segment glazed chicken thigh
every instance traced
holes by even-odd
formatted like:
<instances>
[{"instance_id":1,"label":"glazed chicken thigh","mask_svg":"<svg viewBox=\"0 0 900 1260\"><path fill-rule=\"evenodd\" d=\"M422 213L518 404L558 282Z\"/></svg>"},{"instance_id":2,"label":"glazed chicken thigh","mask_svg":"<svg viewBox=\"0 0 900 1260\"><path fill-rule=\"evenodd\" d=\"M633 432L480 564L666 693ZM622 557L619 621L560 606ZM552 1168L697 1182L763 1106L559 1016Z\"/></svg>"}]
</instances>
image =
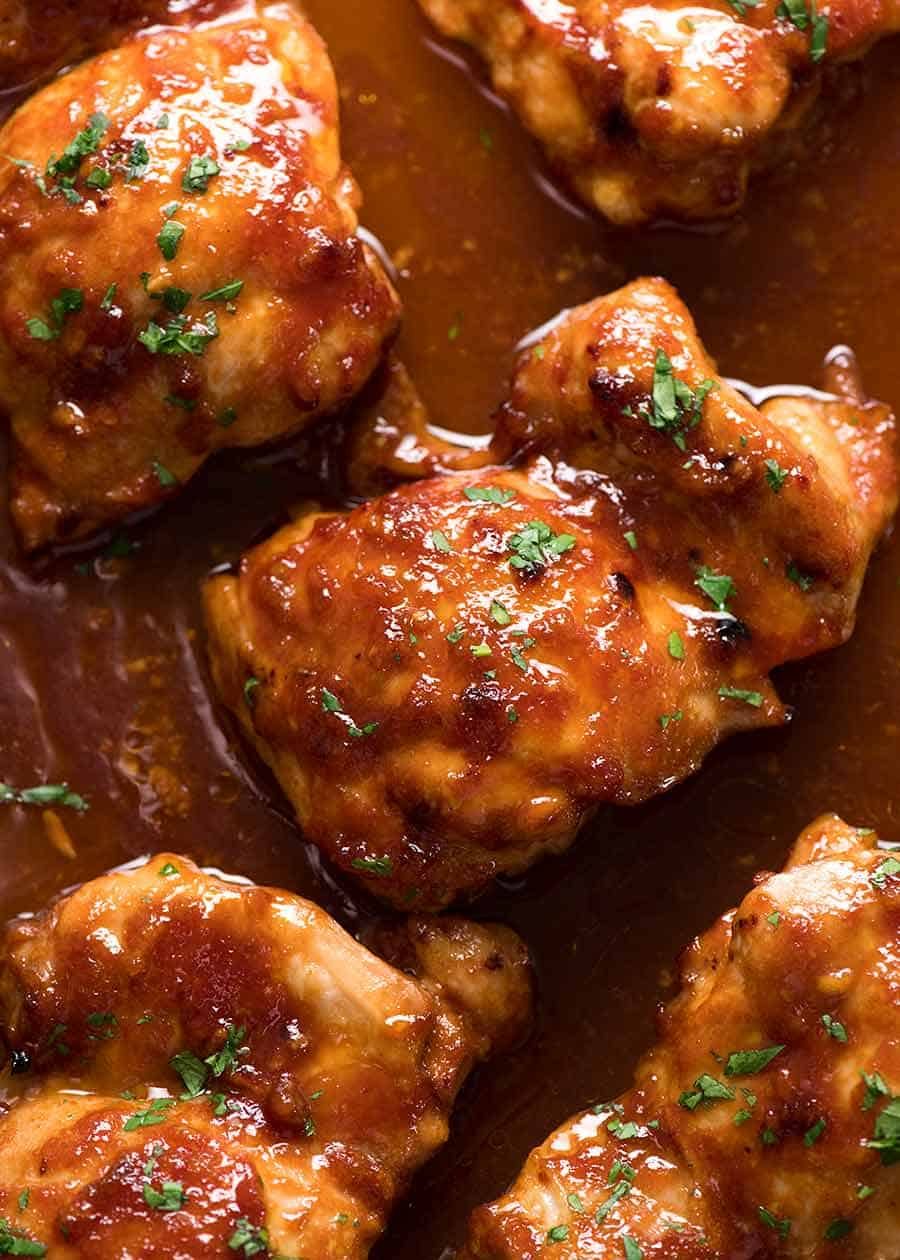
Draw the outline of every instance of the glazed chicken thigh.
<instances>
[{"instance_id":1,"label":"glazed chicken thigh","mask_svg":"<svg viewBox=\"0 0 900 1260\"><path fill-rule=\"evenodd\" d=\"M717 375L681 302L662 281L642 281L570 313L521 357L485 467L408 485L343 515L309 512L246 555L237 574L216 575L205 588L213 673L218 689L288 794L305 832L342 868L370 881L373 891L399 905L440 905L566 846L594 806L644 801L692 772L718 740L732 732L781 723L787 716L767 676L773 667L840 643L849 635L868 555L895 507L894 421L884 406L861 401L850 370L835 368L833 401L778 399L757 410Z\"/></svg>"},{"instance_id":2,"label":"glazed chicken thigh","mask_svg":"<svg viewBox=\"0 0 900 1260\"><path fill-rule=\"evenodd\" d=\"M738 909L724 916L685 954L682 991L663 1015L660 1042L640 1063L633 1088L614 1103L596 1106L571 1120L532 1153L508 1195L474 1213L465 1260L583 1260L692 1260L844 1257L848 1260L895 1260L900 1253L900 1046L900 861L877 845L876 837L828 816L802 834L785 871L760 880Z\"/></svg>"},{"instance_id":3,"label":"glazed chicken thigh","mask_svg":"<svg viewBox=\"0 0 900 1260\"><path fill-rule=\"evenodd\" d=\"M530 979L524 947L508 929L421 918L386 930L381 946L409 975L386 963L348 936L327 914L299 897L205 874L183 857L165 855L82 886L37 916L13 922L0 951L0 1044L9 1064L0 1074L0 1251L54 1257L164 1257L175 1260L270 1254L315 1260L362 1260L382 1230L391 1206L419 1165L446 1139L449 1109L472 1064L523 1033L530 1013Z\"/></svg>"},{"instance_id":4,"label":"glazed chicken thigh","mask_svg":"<svg viewBox=\"0 0 900 1260\"><path fill-rule=\"evenodd\" d=\"M8 409L13 428L12 514L25 547L76 538L174 494L216 449L262 443L288 434L349 400L370 376L398 322L398 299L378 259L357 234L357 190L338 153L338 92L325 48L311 26L286 6L276 4L192 29L157 26L57 79L27 101L0 132L0 407Z\"/></svg>"},{"instance_id":5,"label":"glazed chicken thigh","mask_svg":"<svg viewBox=\"0 0 900 1260\"><path fill-rule=\"evenodd\" d=\"M881 37L900 28L900 8L892 2L863 5L854 0L835 0L817 7L815 0L732 0L643 4L622 0L418 0L422 8L444 35L472 44L488 62L495 88L509 100L581 199L616 223L633 224L660 217L688 220L711 219L734 213L743 202L749 173L779 154L809 116L820 91L824 68L860 57Z\"/></svg>"}]
</instances>

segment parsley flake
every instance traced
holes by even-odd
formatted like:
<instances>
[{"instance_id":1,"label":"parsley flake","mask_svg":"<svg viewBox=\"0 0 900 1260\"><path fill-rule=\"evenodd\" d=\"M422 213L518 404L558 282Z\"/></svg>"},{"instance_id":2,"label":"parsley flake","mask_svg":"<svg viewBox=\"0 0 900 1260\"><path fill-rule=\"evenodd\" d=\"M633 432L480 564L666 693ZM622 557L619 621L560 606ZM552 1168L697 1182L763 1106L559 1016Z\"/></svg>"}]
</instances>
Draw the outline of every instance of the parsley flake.
<instances>
[{"instance_id":1,"label":"parsley flake","mask_svg":"<svg viewBox=\"0 0 900 1260\"><path fill-rule=\"evenodd\" d=\"M516 490L501 488L493 486L471 486L464 488L463 493L470 502L486 502L498 505L504 505L516 497Z\"/></svg>"},{"instance_id":2,"label":"parsley flake","mask_svg":"<svg viewBox=\"0 0 900 1260\"><path fill-rule=\"evenodd\" d=\"M637 414L653 428L668 433L679 450L686 450L686 432L697 426L701 419L704 402L709 394L717 388L717 383L709 379L702 381L695 391L675 375L671 360L662 349L658 349L655 358L650 408L646 407ZM627 409L625 413L631 415L631 410Z\"/></svg>"},{"instance_id":3,"label":"parsley flake","mask_svg":"<svg viewBox=\"0 0 900 1260\"><path fill-rule=\"evenodd\" d=\"M182 187L186 192L195 193L203 193L207 191L210 179L220 174L220 167L216 161L210 154L191 157L182 179Z\"/></svg>"},{"instance_id":4,"label":"parsley flake","mask_svg":"<svg viewBox=\"0 0 900 1260\"><path fill-rule=\"evenodd\" d=\"M736 595L736 587L730 576L716 573L707 566L699 566L696 571L695 585L706 595L719 611L727 611L728 601Z\"/></svg>"},{"instance_id":5,"label":"parsley flake","mask_svg":"<svg viewBox=\"0 0 900 1260\"><path fill-rule=\"evenodd\" d=\"M510 536L507 542L508 549L511 553L510 564L514 570L536 572L576 546L576 538L572 535L563 533L557 534L544 521L532 520L520 531Z\"/></svg>"},{"instance_id":6,"label":"parsley flake","mask_svg":"<svg viewBox=\"0 0 900 1260\"><path fill-rule=\"evenodd\" d=\"M387 877L393 875L393 865L390 857L384 856L372 858L354 858L351 863L353 869L383 877Z\"/></svg>"},{"instance_id":7,"label":"parsley flake","mask_svg":"<svg viewBox=\"0 0 900 1260\"><path fill-rule=\"evenodd\" d=\"M784 1050L785 1045L778 1045L756 1050L737 1051L730 1054L725 1069L726 1076L742 1076L756 1074L764 1069L779 1054Z\"/></svg>"},{"instance_id":8,"label":"parsley flake","mask_svg":"<svg viewBox=\"0 0 900 1260\"><path fill-rule=\"evenodd\" d=\"M826 1013L822 1015L821 1021L825 1029L829 1036L842 1043L847 1043L848 1037L845 1026L840 1022L834 1019L831 1015Z\"/></svg>"},{"instance_id":9,"label":"parsley flake","mask_svg":"<svg viewBox=\"0 0 900 1260\"><path fill-rule=\"evenodd\" d=\"M708 1074L703 1074L695 1080L692 1090L684 1091L679 1098L679 1105L690 1111L694 1111L702 1104L712 1104L722 1101L732 1101L736 1096L731 1088Z\"/></svg>"},{"instance_id":10,"label":"parsley flake","mask_svg":"<svg viewBox=\"0 0 900 1260\"><path fill-rule=\"evenodd\" d=\"M759 708L763 705L764 699L763 695L756 691L742 689L727 685L719 686L717 695L721 698L740 701L754 708Z\"/></svg>"}]
</instances>

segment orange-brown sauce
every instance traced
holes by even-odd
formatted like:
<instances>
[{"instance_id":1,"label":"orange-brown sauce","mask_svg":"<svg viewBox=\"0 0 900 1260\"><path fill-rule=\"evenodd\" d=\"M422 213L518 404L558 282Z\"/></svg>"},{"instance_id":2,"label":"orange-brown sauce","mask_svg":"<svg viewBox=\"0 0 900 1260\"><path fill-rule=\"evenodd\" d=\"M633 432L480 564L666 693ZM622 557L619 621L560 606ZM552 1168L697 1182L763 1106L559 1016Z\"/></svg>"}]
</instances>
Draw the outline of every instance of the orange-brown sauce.
<instances>
[{"instance_id":1,"label":"orange-brown sauce","mask_svg":"<svg viewBox=\"0 0 900 1260\"><path fill-rule=\"evenodd\" d=\"M409 0L307 0L310 14L328 41L342 82L345 152L366 194L363 220L398 261L407 320L399 347L439 425L481 432L502 392L514 342L557 311L642 273L662 273L679 286L723 372L759 383L817 380L821 358L836 341L855 347L870 391L900 406L900 361L894 346L900 309L900 68L897 42L884 45L853 78L855 100L829 120L800 166L756 183L745 215L716 232L653 231L622 234L601 227L554 192L528 140L457 55L440 50ZM520 1052L480 1074L463 1096L448 1148L425 1171L377 1255L383 1260L433 1260L461 1237L469 1208L502 1190L528 1150L574 1109L627 1087L636 1058L652 1039L654 1011L678 949L745 892L755 869L779 866L800 827L826 808L900 838L900 549L889 540L873 561L853 641L835 654L780 672L781 693L798 709L787 730L731 741L688 784L638 811L602 815L567 857L542 864L514 888L497 889L474 909L513 924L534 947L542 1004L537 1032ZM324 491L306 446L291 451L246 453L216 461L167 509L126 531L141 547L127 558L102 559L103 545L26 566L16 553L4 514L0 524L0 778L17 786L65 780L91 800L89 813L56 810L65 833L36 808L1 806L0 913L36 907L61 888L159 846L312 896L354 928L365 928L373 910L333 882L287 821L278 791L227 732L208 695L198 604L198 580L280 522L292 504Z\"/></svg>"}]
</instances>

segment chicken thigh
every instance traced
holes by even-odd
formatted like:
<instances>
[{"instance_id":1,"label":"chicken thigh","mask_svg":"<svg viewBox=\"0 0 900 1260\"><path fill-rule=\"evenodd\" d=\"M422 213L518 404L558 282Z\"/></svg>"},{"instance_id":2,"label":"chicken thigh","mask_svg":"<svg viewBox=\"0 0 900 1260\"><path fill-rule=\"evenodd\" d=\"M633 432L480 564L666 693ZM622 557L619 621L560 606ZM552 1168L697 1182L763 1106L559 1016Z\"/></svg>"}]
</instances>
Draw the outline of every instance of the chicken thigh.
<instances>
[{"instance_id":1,"label":"chicken thigh","mask_svg":"<svg viewBox=\"0 0 900 1260\"><path fill-rule=\"evenodd\" d=\"M657 218L704 220L732 214L742 205L750 173L796 141L818 98L825 68L861 57L880 37L900 29L900 7L893 0L869 5L853 0L836 0L817 7L816 0L717 0L640 3L624 0L418 0L443 35L472 44L487 61L496 89L510 101L575 191L588 204L618 224L635 224Z\"/></svg>"},{"instance_id":2,"label":"chicken thigh","mask_svg":"<svg viewBox=\"0 0 900 1260\"><path fill-rule=\"evenodd\" d=\"M9 1064L0 1074L0 1253L78 1257L164 1257L175 1260L271 1254L313 1260L364 1260L414 1171L446 1138L449 1109L472 1064L523 1033L530 1012L530 977L524 947L509 929L422 918L388 929L380 945L411 974L403 974L349 937L325 912L296 896L206 874L182 857L164 855L90 882L38 915L12 922L0 947L0 1043Z\"/></svg>"},{"instance_id":3,"label":"chicken thigh","mask_svg":"<svg viewBox=\"0 0 900 1260\"><path fill-rule=\"evenodd\" d=\"M377 257L356 233L357 189L338 152L338 92L325 48L311 26L286 6L275 4L191 29L157 26L57 79L26 102L0 132L0 404L10 413L14 440L11 499L14 522L27 549L78 537L175 494L215 449L263 443L291 433L349 400L373 372L398 322L398 299Z\"/></svg>"},{"instance_id":4,"label":"chicken thigh","mask_svg":"<svg viewBox=\"0 0 900 1260\"><path fill-rule=\"evenodd\" d=\"M774 1256L795 1260L894 1260L900 1253L900 885L900 860L879 846L875 836L829 816L804 831L784 872L760 880L738 909L724 916L685 954L682 991L663 1015L660 1042L640 1063L633 1088L613 1103L598 1105L572 1119L532 1153L508 1194L474 1213L465 1260L605 1260L763 1260Z\"/></svg>"},{"instance_id":5,"label":"chicken thigh","mask_svg":"<svg viewBox=\"0 0 900 1260\"><path fill-rule=\"evenodd\" d=\"M220 693L283 786L309 839L393 903L438 906L568 845L593 806L643 802L692 772L718 740L732 732L781 723L786 715L767 675L774 666L838 644L849 635L868 555L895 507L894 421L884 406L860 401L849 373L837 374L834 400L779 399L757 410L717 375L681 302L662 281L642 281L572 312L521 357L485 468L421 480L344 514L308 513L245 556L238 572L214 576L205 592L213 674Z\"/></svg>"}]
</instances>

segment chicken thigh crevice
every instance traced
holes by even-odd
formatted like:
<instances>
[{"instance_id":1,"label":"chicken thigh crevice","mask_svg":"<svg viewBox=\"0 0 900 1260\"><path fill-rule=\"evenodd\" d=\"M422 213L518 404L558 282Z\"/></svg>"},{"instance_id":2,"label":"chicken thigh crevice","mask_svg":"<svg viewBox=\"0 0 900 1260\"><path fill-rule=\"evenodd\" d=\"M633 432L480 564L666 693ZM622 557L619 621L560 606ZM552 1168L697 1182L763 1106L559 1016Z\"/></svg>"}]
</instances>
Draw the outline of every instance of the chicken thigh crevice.
<instances>
[{"instance_id":1,"label":"chicken thigh crevice","mask_svg":"<svg viewBox=\"0 0 900 1260\"><path fill-rule=\"evenodd\" d=\"M654 219L705 220L735 214L744 200L749 175L802 144L828 69L862 57L880 38L900 29L900 11L895 4L860 5L853 0L837 0L818 6L814 0L733 0L642 4L620 0L418 0L422 9L445 36L473 45L487 62L495 89L511 102L526 126L544 146L550 160L584 202L618 224L636 224Z\"/></svg>"},{"instance_id":2,"label":"chicken thigh crevice","mask_svg":"<svg viewBox=\"0 0 900 1260\"><path fill-rule=\"evenodd\" d=\"M345 514L308 513L245 556L237 573L214 576L205 591L213 675L219 691L281 783L308 837L339 865L393 903L436 906L478 890L495 874L520 872L544 853L565 849L594 806L644 801L694 771L716 742L732 732L782 723L786 715L767 674L775 666L842 643L850 633L868 556L895 507L894 419L883 405L860 401L849 366L835 370L835 400L779 398L757 410L717 375L681 302L662 281L642 281L568 314L520 359L485 467L408 485Z\"/></svg>"},{"instance_id":3,"label":"chicken thigh crevice","mask_svg":"<svg viewBox=\"0 0 900 1260\"><path fill-rule=\"evenodd\" d=\"M0 402L10 415L14 440L11 500L14 523L26 548L80 537L173 495L217 449L260 444L288 435L349 401L368 380L398 324L399 301L377 256L357 235L358 190L339 153L337 87L325 47L311 26L286 5L247 5L236 16L187 29L157 26L65 74L30 98L0 131Z\"/></svg>"},{"instance_id":4,"label":"chicken thigh crevice","mask_svg":"<svg viewBox=\"0 0 900 1260\"><path fill-rule=\"evenodd\" d=\"M737 910L725 915L687 951L682 968L682 991L663 1014L659 1044L639 1064L633 1088L613 1103L596 1106L569 1121L531 1154L508 1194L473 1213L468 1248L459 1260L641 1260L825 1260L894 1260L900 1253L900 863L873 835L827 815L802 833L784 872L761 879Z\"/></svg>"},{"instance_id":5,"label":"chicken thigh crevice","mask_svg":"<svg viewBox=\"0 0 900 1260\"><path fill-rule=\"evenodd\" d=\"M530 1013L530 974L525 949L511 930L456 920L413 919L386 932L381 943L409 974L396 969L349 937L324 911L297 896L205 874L183 857L161 854L143 865L95 879L36 916L13 921L0 945L0 1043L9 1064L0 1074L0 1252L7 1234L21 1242L12 1254L48 1254L58 1260L91 1256L204 1260L236 1254L363 1260L413 1173L445 1141L453 1099L473 1064L524 1033Z\"/></svg>"}]
</instances>

